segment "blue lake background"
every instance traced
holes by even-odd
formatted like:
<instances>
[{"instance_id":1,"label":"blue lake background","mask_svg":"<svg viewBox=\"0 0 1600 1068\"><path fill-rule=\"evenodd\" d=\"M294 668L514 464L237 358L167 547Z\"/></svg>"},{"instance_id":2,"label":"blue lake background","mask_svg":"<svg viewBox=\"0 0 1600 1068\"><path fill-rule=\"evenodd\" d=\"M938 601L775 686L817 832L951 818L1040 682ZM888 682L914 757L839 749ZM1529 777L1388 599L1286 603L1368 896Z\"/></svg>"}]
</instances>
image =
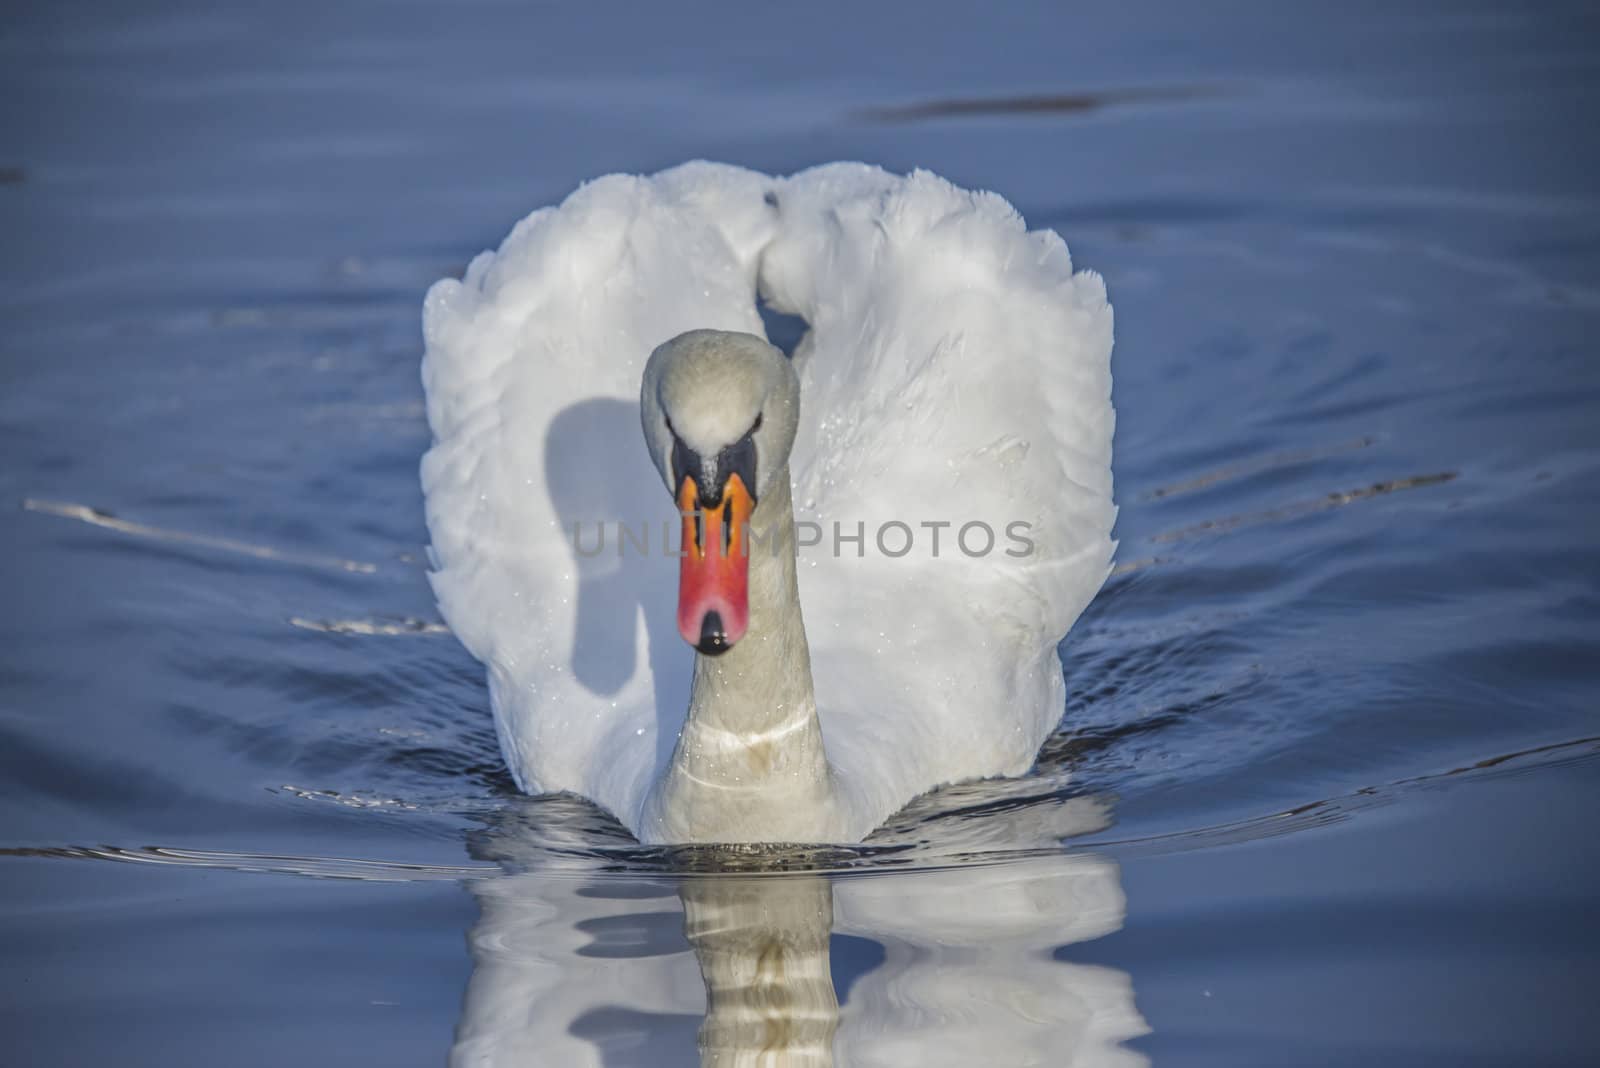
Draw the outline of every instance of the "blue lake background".
<instances>
[{"instance_id":1,"label":"blue lake background","mask_svg":"<svg viewBox=\"0 0 1600 1068\"><path fill-rule=\"evenodd\" d=\"M557 1065L547 1032L605 1064L698 1064L700 946L685 933L684 912L705 907L703 859L640 849L582 804L519 798L499 760L480 668L439 624L425 576L418 461L429 440L418 373L422 292L588 177L709 157L777 173L852 158L998 191L1105 277L1115 308L1119 570L1061 647L1069 694L1061 729L1024 782L960 787L909 812L878 841L758 885L832 900L834 926L811 931L838 1002L839 1064L944 1063L974 1042L997 1062L1031 1026L1049 1063L1537 1065L1588 1064L1600 1046L1597 797L1600 780L1600 191L1600 16L1592 5L1138 0L1118 5L595 4L140 2L12 6L0 24L0 583L0 1013L8 1064L437 1064L517 1027ZM581 1006L522 989L540 974Z\"/></svg>"}]
</instances>

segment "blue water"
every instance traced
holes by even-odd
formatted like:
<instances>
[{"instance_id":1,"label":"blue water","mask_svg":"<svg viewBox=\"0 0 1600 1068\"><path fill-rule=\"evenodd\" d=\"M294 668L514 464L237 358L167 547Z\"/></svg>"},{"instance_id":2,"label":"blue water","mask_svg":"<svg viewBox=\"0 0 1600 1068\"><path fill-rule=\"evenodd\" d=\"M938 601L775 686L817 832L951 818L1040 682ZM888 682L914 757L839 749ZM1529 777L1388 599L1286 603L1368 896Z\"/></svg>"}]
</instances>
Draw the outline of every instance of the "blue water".
<instances>
[{"instance_id":1,"label":"blue water","mask_svg":"<svg viewBox=\"0 0 1600 1068\"><path fill-rule=\"evenodd\" d=\"M1591 1001L1600 973L1600 844L1592 830L1600 765L1600 373L1600 140L1600 20L1588 4L1138 2L1071 11L1056 5L452 5L397 2L37 4L0 20L0 647L0 1018L7 1064L433 1063L498 1051L499 1063L696 1064L764 1044L777 1064L831 1047L835 1063L1580 1064L1600 1045ZM418 378L420 294L533 210L608 170L649 171L698 156L779 172L855 157L998 191L1106 278L1115 307L1119 571L1061 648L1070 693L1061 729L1025 781L958 787L917 804L863 849L775 858L647 850L577 801L519 798L498 757L480 669L438 623L425 578L417 461L429 442ZM705 986L772 958L795 965L770 994L808 1013L758 1012L732 995L706 1019Z\"/></svg>"}]
</instances>

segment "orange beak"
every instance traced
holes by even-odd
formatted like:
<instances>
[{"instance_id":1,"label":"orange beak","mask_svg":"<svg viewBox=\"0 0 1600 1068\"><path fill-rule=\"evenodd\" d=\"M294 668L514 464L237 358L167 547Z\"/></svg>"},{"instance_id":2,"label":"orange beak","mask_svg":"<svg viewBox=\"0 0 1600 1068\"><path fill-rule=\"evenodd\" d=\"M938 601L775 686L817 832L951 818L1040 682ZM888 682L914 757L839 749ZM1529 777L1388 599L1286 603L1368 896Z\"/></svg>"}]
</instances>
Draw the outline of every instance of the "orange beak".
<instances>
[{"instance_id":1,"label":"orange beak","mask_svg":"<svg viewBox=\"0 0 1600 1068\"><path fill-rule=\"evenodd\" d=\"M748 625L748 525L754 502L739 475L729 475L719 504L713 508L699 507L699 489L692 477L685 477L678 493L678 505L683 518L683 529L677 621L681 636L705 655L720 655L744 636Z\"/></svg>"}]
</instances>

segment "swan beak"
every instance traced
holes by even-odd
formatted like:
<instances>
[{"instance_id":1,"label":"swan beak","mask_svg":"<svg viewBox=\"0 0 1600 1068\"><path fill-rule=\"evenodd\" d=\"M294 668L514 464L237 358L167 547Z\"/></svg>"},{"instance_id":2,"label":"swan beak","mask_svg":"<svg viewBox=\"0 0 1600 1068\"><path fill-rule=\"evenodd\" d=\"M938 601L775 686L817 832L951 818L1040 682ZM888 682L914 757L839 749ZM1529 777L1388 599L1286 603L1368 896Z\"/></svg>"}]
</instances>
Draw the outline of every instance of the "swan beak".
<instances>
[{"instance_id":1,"label":"swan beak","mask_svg":"<svg viewBox=\"0 0 1600 1068\"><path fill-rule=\"evenodd\" d=\"M677 501L683 520L683 539L680 554L680 588L677 617L679 634L703 655L719 656L745 635L748 624L749 519L755 503L739 474L730 474L716 506L701 504L699 489L693 477L684 477Z\"/></svg>"}]
</instances>

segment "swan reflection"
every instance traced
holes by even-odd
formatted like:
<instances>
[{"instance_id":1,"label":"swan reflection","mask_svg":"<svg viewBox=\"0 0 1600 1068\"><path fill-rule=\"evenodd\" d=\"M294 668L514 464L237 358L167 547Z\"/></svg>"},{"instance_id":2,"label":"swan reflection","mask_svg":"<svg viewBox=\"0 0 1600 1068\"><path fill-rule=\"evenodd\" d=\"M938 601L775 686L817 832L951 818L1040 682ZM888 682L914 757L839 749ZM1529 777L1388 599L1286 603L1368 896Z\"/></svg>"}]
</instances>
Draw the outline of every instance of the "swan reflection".
<instances>
[{"instance_id":1,"label":"swan reflection","mask_svg":"<svg viewBox=\"0 0 1600 1068\"><path fill-rule=\"evenodd\" d=\"M726 1066L1144 1064L1146 1059L1121 1044L1148 1030L1135 1006L1130 977L1117 970L1059 959L1058 949L1118 930L1126 913L1117 868L1109 859L1083 852L1033 852L1004 862L938 863L910 849L904 870L877 863L861 872L799 873L765 871L616 874L540 867L476 884L481 913L470 937L474 964L451 1062L457 1065L685 1065ZM1104 822L1100 807L1085 798L1052 807L1085 830ZM517 844L503 835L496 840L496 860L518 867Z\"/></svg>"},{"instance_id":2,"label":"swan reflection","mask_svg":"<svg viewBox=\"0 0 1600 1068\"><path fill-rule=\"evenodd\" d=\"M833 914L833 888L824 876L778 876L688 878L680 887L685 932L705 983L705 1017L698 1034L702 1065L710 1066L780 1065L801 1068L834 1065L833 1046L840 1013L829 960Z\"/></svg>"}]
</instances>

